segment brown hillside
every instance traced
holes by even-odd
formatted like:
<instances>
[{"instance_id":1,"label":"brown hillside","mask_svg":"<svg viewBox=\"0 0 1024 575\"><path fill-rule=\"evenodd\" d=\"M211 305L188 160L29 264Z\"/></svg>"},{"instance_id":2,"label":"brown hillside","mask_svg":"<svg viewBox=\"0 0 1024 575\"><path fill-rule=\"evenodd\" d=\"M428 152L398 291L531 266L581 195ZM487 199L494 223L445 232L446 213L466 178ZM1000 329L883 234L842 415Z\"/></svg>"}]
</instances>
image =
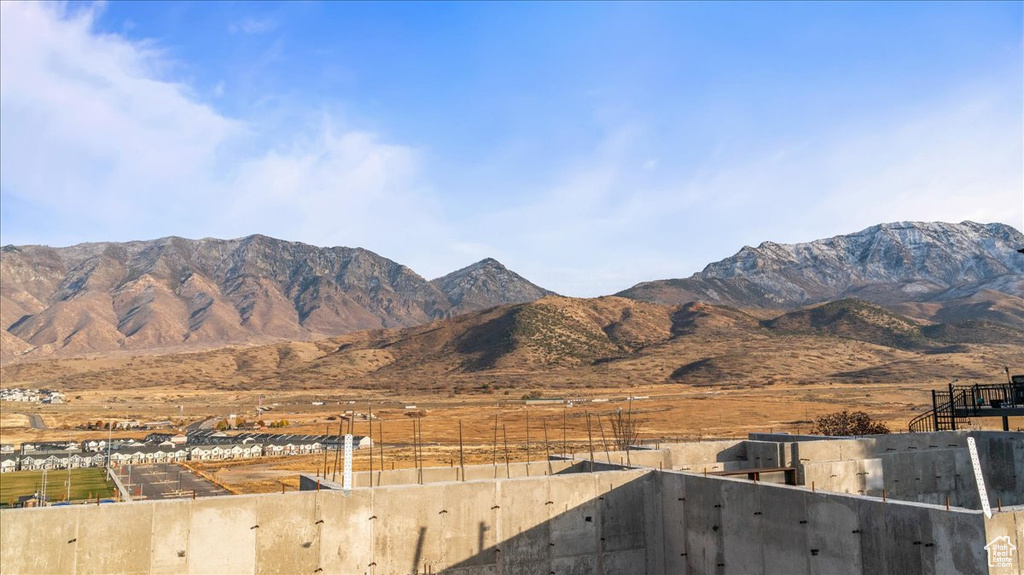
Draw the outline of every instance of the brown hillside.
<instances>
[{"instance_id":1,"label":"brown hillside","mask_svg":"<svg viewBox=\"0 0 1024 575\"><path fill-rule=\"evenodd\" d=\"M987 377L996 369L1019 362L1019 331L1007 328L979 339L981 326L928 327L926 336L914 323L880 308L847 302L807 309L766 322L767 329L743 311L700 304L679 309L614 297L587 299L548 297L533 303L501 306L411 328L357 332L328 339L243 347L227 347L201 352L138 355L124 354L6 364L0 371L4 385L34 384L42 387L123 389L162 385L193 389L356 389L432 391L436 393L520 393L536 386L572 389L592 386L685 384L715 387L772 385L778 383L888 383L926 378Z\"/></svg>"}]
</instances>

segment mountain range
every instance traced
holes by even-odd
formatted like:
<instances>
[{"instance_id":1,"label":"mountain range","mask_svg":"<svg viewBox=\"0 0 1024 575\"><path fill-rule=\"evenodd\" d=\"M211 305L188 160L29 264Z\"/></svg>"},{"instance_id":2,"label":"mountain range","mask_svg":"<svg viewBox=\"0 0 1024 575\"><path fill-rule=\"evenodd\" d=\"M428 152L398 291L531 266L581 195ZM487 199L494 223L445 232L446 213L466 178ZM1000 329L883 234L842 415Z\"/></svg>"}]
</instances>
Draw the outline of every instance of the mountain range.
<instances>
[{"instance_id":1,"label":"mountain range","mask_svg":"<svg viewBox=\"0 0 1024 575\"><path fill-rule=\"evenodd\" d=\"M361 330L411 326L501 304L531 301L549 294L490 258L429 282L408 268L362 248L323 248L256 235L236 240L165 238L151 241L83 244L65 248L38 246L4 246L0 255L0 316L4 329L4 356L21 353L69 355L120 350L138 350L321 338Z\"/></svg>"},{"instance_id":2,"label":"mountain range","mask_svg":"<svg viewBox=\"0 0 1024 575\"><path fill-rule=\"evenodd\" d=\"M745 246L736 255L711 264L688 278L643 282L616 295L669 305L700 301L732 306L789 309L846 298L855 298L881 304L901 313L932 321L990 320L1024 328L1024 255L1016 251L1024 246L1024 233L1004 224L895 222L877 225L853 234L797 244L763 243L756 248Z\"/></svg>"},{"instance_id":3,"label":"mountain range","mask_svg":"<svg viewBox=\"0 0 1024 575\"><path fill-rule=\"evenodd\" d=\"M144 350L174 351L181 348L312 340L361 332L362 354L384 361L368 342L383 338L409 339L401 327L448 336L442 355L459 358L460 369L492 368L516 364L510 357L578 358L582 362L617 360L697 330L740 330L746 333L856 335L901 349L938 350L936 342L1014 339L1024 327L1024 257L1016 250L1024 245L1024 234L1003 224L901 222L877 225L857 233L792 246L767 242L710 265L690 278L644 282L608 298L552 306L551 292L533 284L489 258L429 282L405 266L360 248L323 248L256 235L234 240L165 238L151 241L83 244L65 248L6 246L0 250L0 350L4 360ZM821 332L822 316L843 318L834 332ZM530 353L505 353L525 340ZM714 313L703 313L694 301L713 305ZM539 330L538 325L562 327Z\"/></svg>"}]
</instances>

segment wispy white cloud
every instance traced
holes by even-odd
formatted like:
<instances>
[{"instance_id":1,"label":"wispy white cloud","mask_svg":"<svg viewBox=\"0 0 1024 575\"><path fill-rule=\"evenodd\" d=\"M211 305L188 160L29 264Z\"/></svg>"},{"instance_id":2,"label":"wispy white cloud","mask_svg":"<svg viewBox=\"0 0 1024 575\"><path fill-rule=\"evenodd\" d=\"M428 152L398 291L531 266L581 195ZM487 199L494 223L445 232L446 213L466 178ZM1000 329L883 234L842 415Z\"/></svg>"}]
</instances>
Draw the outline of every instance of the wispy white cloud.
<instances>
[{"instance_id":1,"label":"wispy white cloud","mask_svg":"<svg viewBox=\"0 0 1024 575\"><path fill-rule=\"evenodd\" d=\"M274 30L277 26L277 22L270 18L246 18L242 20L233 22L229 24L228 29L231 34L236 34L241 33L251 35L260 34Z\"/></svg>"},{"instance_id":2,"label":"wispy white cloud","mask_svg":"<svg viewBox=\"0 0 1024 575\"><path fill-rule=\"evenodd\" d=\"M93 31L94 13L86 10L72 15L38 3L3 3L0 105L2 116L2 193L88 223L70 240L125 239L171 234L201 236L238 236L257 232L322 244L362 245L397 258L417 251L405 248L403 241L418 233L439 237L439 227L429 220L438 209L419 180L418 152L410 147L384 142L377 134L338 127L332 114L322 113L289 130L226 116L199 98L190 86L161 78L169 63L156 47ZM213 90L215 96L224 90L220 83ZM260 145L268 131L273 137Z\"/></svg>"},{"instance_id":3,"label":"wispy white cloud","mask_svg":"<svg viewBox=\"0 0 1024 575\"><path fill-rule=\"evenodd\" d=\"M3 3L0 7L0 68L3 72L0 99L4 120L0 129L5 144L0 152L4 190L56 209L79 213L98 222L113 224L138 213L137 207L157 200L161 192L191 190L200 175L215 171L214 161L223 145L246 129L242 123L225 117L193 98L189 86L159 79L163 64L160 53L150 45L130 43L117 36L95 34L91 28L95 14L89 10L67 15L48 5L33 3Z\"/></svg>"}]
</instances>

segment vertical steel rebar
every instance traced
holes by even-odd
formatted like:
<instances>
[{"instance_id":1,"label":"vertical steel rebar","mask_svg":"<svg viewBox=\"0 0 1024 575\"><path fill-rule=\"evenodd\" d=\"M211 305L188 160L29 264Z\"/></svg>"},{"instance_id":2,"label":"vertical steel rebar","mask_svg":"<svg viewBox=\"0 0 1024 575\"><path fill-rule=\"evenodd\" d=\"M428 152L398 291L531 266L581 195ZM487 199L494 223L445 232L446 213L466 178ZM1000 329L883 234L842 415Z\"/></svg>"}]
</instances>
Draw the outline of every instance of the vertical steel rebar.
<instances>
[{"instance_id":1,"label":"vertical steel rebar","mask_svg":"<svg viewBox=\"0 0 1024 575\"><path fill-rule=\"evenodd\" d=\"M494 469L494 473L495 479L497 476L497 445L498 423L498 415L496 412L495 416L494 427L494 435L492 453L492 465Z\"/></svg>"},{"instance_id":2,"label":"vertical steel rebar","mask_svg":"<svg viewBox=\"0 0 1024 575\"><path fill-rule=\"evenodd\" d=\"M379 438L380 442L378 451L380 460L380 469L382 473L384 470L384 459L383 426L383 419L380 419L378 423L379 434ZM378 487L380 483L378 480Z\"/></svg>"},{"instance_id":3,"label":"vertical steel rebar","mask_svg":"<svg viewBox=\"0 0 1024 575\"><path fill-rule=\"evenodd\" d=\"M530 440L529 417L529 411L527 407L526 412L526 473L528 477L530 475L529 471L530 459Z\"/></svg>"},{"instance_id":4,"label":"vertical steel rebar","mask_svg":"<svg viewBox=\"0 0 1024 575\"><path fill-rule=\"evenodd\" d=\"M323 475L326 479L327 469L327 443L329 439L330 424L325 424L325 439L323 447L324 460L323 467L324 472Z\"/></svg>"},{"instance_id":5,"label":"vertical steel rebar","mask_svg":"<svg viewBox=\"0 0 1024 575\"><path fill-rule=\"evenodd\" d=\"M506 465L506 469L507 477L511 478L510 477L510 467L508 446L507 439L506 429L504 424L502 424L502 432L504 443L505 459Z\"/></svg>"},{"instance_id":6,"label":"vertical steel rebar","mask_svg":"<svg viewBox=\"0 0 1024 575\"><path fill-rule=\"evenodd\" d=\"M592 437L590 416L589 412L585 412L587 424L588 439L590 455L590 472L593 472L594 468L594 458L593 441Z\"/></svg>"},{"instance_id":7,"label":"vertical steel rebar","mask_svg":"<svg viewBox=\"0 0 1024 575\"><path fill-rule=\"evenodd\" d=\"M460 418L459 423L459 452L460 458L461 480L465 482L464 448L463 443L463 430L462 421Z\"/></svg>"},{"instance_id":8,"label":"vertical steel rebar","mask_svg":"<svg viewBox=\"0 0 1024 575\"><path fill-rule=\"evenodd\" d=\"M606 454L607 459L609 464L611 464L610 454L608 450L602 421L601 417L598 413L596 416L598 420L601 433L602 442L602 446Z\"/></svg>"},{"instance_id":9,"label":"vertical steel rebar","mask_svg":"<svg viewBox=\"0 0 1024 575\"><path fill-rule=\"evenodd\" d=\"M628 403L628 422L627 426L630 431L630 435L633 435L635 433L632 420L632 396L631 396ZM625 445L626 455L626 464L631 467L629 444L631 442L627 442L627 445ZM632 437L629 439L633 439ZM637 436L638 439L638 433Z\"/></svg>"},{"instance_id":10,"label":"vertical steel rebar","mask_svg":"<svg viewBox=\"0 0 1024 575\"><path fill-rule=\"evenodd\" d=\"M568 453L567 446L566 436L567 422L567 417L566 413L567 409L564 403L563 405L563 434L562 451L563 457Z\"/></svg>"},{"instance_id":11,"label":"vertical steel rebar","mask_svg":"<svg viewBox=\"0 0 1024 575\"><path fill-rule=\"evenodd\" d=\"M551 462L549 446L548 435L546 425L546 420L544 420L543 425L544 435L545 449L545 453L547 462L548 470L548 475L552 475L553 471Z\"/></svg>"}]
</instances>

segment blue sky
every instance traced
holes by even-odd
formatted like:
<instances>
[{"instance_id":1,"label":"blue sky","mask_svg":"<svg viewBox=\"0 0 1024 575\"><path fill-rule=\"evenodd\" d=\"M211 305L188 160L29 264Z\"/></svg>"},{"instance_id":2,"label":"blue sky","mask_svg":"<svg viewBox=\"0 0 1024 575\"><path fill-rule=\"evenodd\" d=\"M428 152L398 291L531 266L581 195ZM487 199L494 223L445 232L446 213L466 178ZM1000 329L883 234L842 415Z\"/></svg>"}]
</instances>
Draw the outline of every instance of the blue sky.
<instances>
[{"instance_id":1,"label":"blue sky","mask_svg":"<svg viewBox=\"0 0 1024 575\"><path fill-rule=\"evenodd\" d=\"M165 236L236 237L257 233L320 245L362 246L433 278L490 255L549 290L580 296L608 294L645 280L688 276L709 263L763 241L796 242L853 232L886 220L998 221L1024 229L1024 10L1021 3L180 3L40 4L0 3L0 233L3 243L65 245L86 241L146 239Z\"/></svg>"}]
</instances>

